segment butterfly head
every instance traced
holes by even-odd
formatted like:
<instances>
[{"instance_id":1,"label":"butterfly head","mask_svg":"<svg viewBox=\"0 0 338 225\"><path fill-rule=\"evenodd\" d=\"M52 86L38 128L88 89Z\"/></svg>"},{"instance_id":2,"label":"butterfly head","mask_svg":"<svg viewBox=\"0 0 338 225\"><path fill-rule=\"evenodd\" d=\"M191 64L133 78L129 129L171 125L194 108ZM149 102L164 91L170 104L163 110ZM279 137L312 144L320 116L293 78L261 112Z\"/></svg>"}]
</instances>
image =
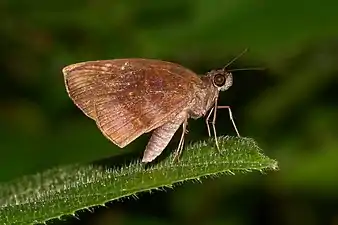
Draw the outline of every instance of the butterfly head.
<instances>
[{"instance_id":1,"label":"butterfly head","mask_svg":"<svg viewBox=\"0 0 338 225\"><path fill-rule=\"evenodd\" d=\"M213 70L209 72L208 72L207 76L209 76L210 77L213 84L219 91L223 91L227 90L232 86L233 82L233 77L231 72L229 72L225 69L219 69L217 70Z\"/></svg>"}]
</instances>

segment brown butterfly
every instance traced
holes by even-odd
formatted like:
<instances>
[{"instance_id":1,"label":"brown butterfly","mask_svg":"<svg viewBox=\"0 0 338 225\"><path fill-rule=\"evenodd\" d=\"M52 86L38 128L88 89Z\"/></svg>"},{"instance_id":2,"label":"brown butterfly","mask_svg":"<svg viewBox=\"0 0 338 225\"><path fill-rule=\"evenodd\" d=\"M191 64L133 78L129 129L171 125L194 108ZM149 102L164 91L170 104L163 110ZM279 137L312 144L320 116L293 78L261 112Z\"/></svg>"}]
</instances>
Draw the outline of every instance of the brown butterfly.
<instances>
[{"instance_id":1,"label":"brown butterfly","mask_svg":"<svg viewBox=\"0 0 338 225\"><path fill-rule=\"evenodd\" d=\"M178 158L182 151L184 143L184 137L187 128L188 118L196 119L205 116L209 136L211 136L209 124L211 122L217 149L219 149L215 126L217 108L225 108L229 110L230 118L238 136L239 134L232 116L230 106L217 106L219 91L224 91L231 87L233 82L232 74L224 68L210 71L205 76L199 76L190 70L180 65L174 63L152 59L132 58L128 59L122 59L91 61L73 64L65 67L63 71L67 92L77 107L81 109L86 115L94 120L101 131L108 139L121 148L127 145L143 134L152 131L152 135L145 149L142 162L151 162L164 150L181 124L183 129L178 147L175 152L175 158ZM209 120L213 112L213 120Z\"/></svg>"}]
</instances>

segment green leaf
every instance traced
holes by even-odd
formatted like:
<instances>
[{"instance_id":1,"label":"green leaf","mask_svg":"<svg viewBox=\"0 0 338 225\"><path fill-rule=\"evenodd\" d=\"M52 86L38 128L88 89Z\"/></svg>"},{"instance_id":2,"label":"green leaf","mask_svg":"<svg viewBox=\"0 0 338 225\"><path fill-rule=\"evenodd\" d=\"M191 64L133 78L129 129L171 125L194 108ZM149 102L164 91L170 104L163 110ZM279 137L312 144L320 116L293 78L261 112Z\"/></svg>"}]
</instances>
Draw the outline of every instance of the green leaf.
<instances>
[{"instance_id":1,"label":"green leaf","mask_svg":"<svg viewBox=\"0 0 338 225\"><path fill-rule=\"evenodd\" d=\"M107 202L128 196L134 196L139 192L168 187L172 187L173 184L212 175L231 174L238 172L277 170L278 166L276 161L264 156L254 140L250 138L227 137L219 137L221 155L213 146L215 140L211 139L193 144L186 148L179 162L173 162L173 156L168 157L164 160L147 168L139 160L121 168L110 169L92 165L74 165L52 169L39 174L27 176L17 180L0 185L0 224L27 224L40 223L66 215L73 215L76 211L99 205L103 205Z\"/></svg>"}]
</instances>

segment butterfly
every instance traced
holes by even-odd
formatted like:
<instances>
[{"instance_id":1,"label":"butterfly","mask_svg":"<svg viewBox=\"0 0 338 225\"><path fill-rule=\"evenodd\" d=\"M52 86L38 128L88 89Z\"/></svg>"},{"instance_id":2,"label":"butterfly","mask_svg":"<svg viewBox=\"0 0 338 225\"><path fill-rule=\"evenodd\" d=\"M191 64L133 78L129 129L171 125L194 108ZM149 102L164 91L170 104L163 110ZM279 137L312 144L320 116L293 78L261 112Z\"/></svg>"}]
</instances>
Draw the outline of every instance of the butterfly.
<instances>
[{"instance_id":1,"label":"butterfly","mask_svg":"<svg viewBox=\"0 0 338 225\"><path fill-rule=\"evenodd\" d=\"M142 162L147 163L152 161L162 153L178 129L182 125L182 131L180 141L174 155L177 160L184 147L184 137L187 132L188 118L196 119L206 116L206 122L209 136L211 136L210 123L214 134L216 146L219 150L215 126L217 108L227 108L233 125L238 136L240 136L234 121L230 106L217 106L219 92L228 90L233 85L233 74L224 68L210 71L201 77L189 69L175 63L154 59L129 58L125 59L102 60L82 62L69 65L63 68L64 79L67 93L77 107L87 116L95 121L97 126L106 138L122 149L144 133L153 132L145 149Z\"/></svg>"}]
</instances>

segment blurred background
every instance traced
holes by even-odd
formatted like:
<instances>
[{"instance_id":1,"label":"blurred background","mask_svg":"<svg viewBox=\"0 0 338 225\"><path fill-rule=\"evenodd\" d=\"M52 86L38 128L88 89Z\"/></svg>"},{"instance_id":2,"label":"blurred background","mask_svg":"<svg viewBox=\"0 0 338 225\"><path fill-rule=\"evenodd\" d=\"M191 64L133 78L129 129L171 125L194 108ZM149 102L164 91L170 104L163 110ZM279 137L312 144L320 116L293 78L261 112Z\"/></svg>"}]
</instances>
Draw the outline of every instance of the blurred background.
<instances>
[{"instance_id":1,"label":"blurred background","mask_svg":"<svg viewBox=\"0 0 338 225\"><path fill-rule=\"evenodd\" d=\"M250 50L228 68L264 67L265 71L234 71L234 84L229 90L221 94L220 105L231 105L240 135L254 138L268 156L279 161L280 171L264 174L254 173L203 180L203 184L186 183L166 192L142 193L139 198L109 203L107 208L97 208L94 213L78 212L78 219L72 217L54 224L198 224L261 225L266 224L309 225L338 224L338 88L338 2L325 0L319 1L192 0L159 1L155 0L119 0L49 1L1 0L0 5L0 154L0 183L60 165L75 163L89 163L132 152L134 158L140 157L150 135L144 135L123 150L115 146L102 136L94 122L85 116L69 99L65 90L61 69L68 64L89 60L136 57L153 58L176 62L200 74L216 68L221 68L246 48ZM198 141L207 137L204 119L189 122L188 142ZM228 111L218 111L218 135L235 135L228 117Z\"/></svg>"}]
</instances>

